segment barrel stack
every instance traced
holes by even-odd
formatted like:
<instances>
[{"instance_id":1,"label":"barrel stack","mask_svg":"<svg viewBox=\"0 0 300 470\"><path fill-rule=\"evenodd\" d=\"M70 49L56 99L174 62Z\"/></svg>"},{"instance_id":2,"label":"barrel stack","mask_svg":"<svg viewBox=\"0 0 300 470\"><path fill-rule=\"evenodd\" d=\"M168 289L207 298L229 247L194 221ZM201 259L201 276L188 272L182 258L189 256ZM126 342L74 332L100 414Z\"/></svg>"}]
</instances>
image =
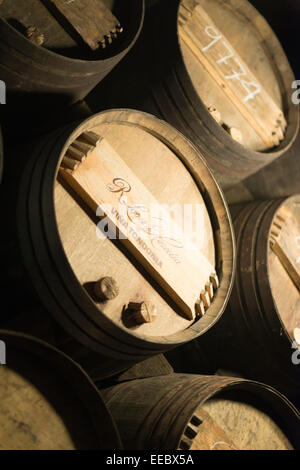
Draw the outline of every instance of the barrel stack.
<instances>
[{"instance_id":1,"label":"barrel stack","mask_svg":"<svg viewBox=\"0 0 300 470\"><path fill-rule=\"evenodd\" d=\"M176 457L175 451L228 450L300 450L300 188L298 179L299 113L295 76L287 58L294 59L290 38L280 43L285 27L278 25L278 10L285 19L291 10L298 12L294 0L278 1L270 13L268 2L237 0L28 0L26 4L12 0L1 0L0 5L0 128L0 199L3 227L0 238L0 419L0 449L92 449L113 451L116 460L119 450L167 451ZM2 177L4 140L5 170Z\"/></svg>"},{"instance_id":2,"label":"barrel stack","mask_svg":"<svg viewBox=\"0 0 300 470\"><path fill-rule=\"evenodd\" d=\"M172 2L163 0L156 3L147 11L143 30L140 40L124 62L113 72L111 76L90 95L88 102L94 111L102 107L132 107L156 114L173 125L193 141L202 152L222 187L227 190L287 153L297 135L299 123L299 109L291 100L291 84L296 80L286 56L276 36L265 19L248 1L232 0L225 2L221 0L176 0ZM128 91L125 95L119 86L120 80L125 84Z\"/></svg>"}]
</instances>

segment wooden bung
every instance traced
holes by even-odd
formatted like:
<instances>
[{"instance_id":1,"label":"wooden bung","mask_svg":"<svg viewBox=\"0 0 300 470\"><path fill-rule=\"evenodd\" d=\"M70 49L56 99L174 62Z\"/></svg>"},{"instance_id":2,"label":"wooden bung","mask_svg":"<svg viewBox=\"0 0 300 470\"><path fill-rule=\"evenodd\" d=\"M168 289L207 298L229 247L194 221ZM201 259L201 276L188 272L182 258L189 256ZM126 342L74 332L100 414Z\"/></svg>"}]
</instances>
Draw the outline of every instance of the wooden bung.
<instances>
[{"instance_id":1,"label":"wooden bung","mask_svg":"<svg viewBox=\"0 0 300 470\"><path fill-rule=\"evenodd\" d=\"M101 281L96 282L94 288L94 292L98 300L105 300L107 301L112 300L118 296L119 294L119 290L118 286L116 282L113 278L109 277L105 277L100 280Z\"/></svg>"},{"instance_id":2,"label":"wooden bung","mask_svg":"<svg viewBox=\"0 0 300 470\"><path fill-rule=\"evenodd\" d=\"M22 243L25 264L34 258L39 266L42 261L45 281L38 281L38 292L45 305L72 337L100 354L126 360L141 360L195 338L211 326L221 316L228 299L234 271L234 245L230 218L221 192L201 156L188 140L169 125L148 114L129 110L112 110L96 115L69 131L57 131L56 147L37 148L37 160L50 167L47 172L33 171L38 183L24 178L25 195L19 194L27 209L37 187L42 187L46 198L37 201L41 206L25 224L27 236ZM44 234L37 229L44 216L49 227ZM46 261L42 253L48 245L52 254ZM31 235L39 237L39 242L31 242ZM44 201L51 206L50 212L43 207ZM36 273L30 270L36 284ZM20 229L23 216L20 208Z\"/></svg>"},{"instance_id":3,"label":"wooden bung","mask_svg":"<svg viewBox=\"0 0 300 470\"><path fill-rule=\"evenodd\" d=\"M103 391L103 396L106 404L117 424L125 449L170 451L179 450L187 451L200 450L286 450L299 449L300 443L300 415L284 396L271 388L258 383L235 378L180 374L173 374L166 376L162 376L136 380L115 385Z\"/></svg>"}]
</instances>

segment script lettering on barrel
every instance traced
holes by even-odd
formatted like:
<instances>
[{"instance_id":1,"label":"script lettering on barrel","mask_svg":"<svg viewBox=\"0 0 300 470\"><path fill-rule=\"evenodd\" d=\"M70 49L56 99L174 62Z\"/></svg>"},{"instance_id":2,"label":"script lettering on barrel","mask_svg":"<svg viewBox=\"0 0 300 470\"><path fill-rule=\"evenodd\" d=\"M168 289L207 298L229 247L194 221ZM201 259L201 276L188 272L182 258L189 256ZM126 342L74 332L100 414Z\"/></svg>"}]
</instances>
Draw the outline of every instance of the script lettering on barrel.
<instances>
[{"instance_id":1,"label":"script lettering on barrel","mask_svg":"<svg viewBox=\"0 0 300 470\"><path fill-rule=\"evenodd\" d=\"M223 48L223 52L219 52L220 58L215 62L221 67L225 65L231 67L231 73L225 67L223 73L226 80L238 80L245 90L246 94L242 101L245 103L254 98L259 93L261 93L262 89L260 85L256 82L251 80L251 79L247 74L246 68L240 59L236 55L234 51L221 34L212 26L205 27L205 32L212 41L206 46L202 48L202 51L206 53L210 50L212 46L216 45L221 40L221 45L220 49Z\"/></svg>"},{"instance_id":2,"label":"script lettering on barrel","mask_svg":"<svg viewBox=\"0 0 300 470\"><path fill-rule=\"evenodd\" d=\"M80 163L74 161L70 164L70 158L64 159L69 168L60 170L61 174L73 188L97 214L101 219L97 226L98 237L102 233L108 238L119 239L135 258L162 287L190 320L196 317L197 305L200 300L201 292L208 307L214 296L214 289L210 279L215 272L215 268L201 250L203 244L192 240L187 234L184 223L178 222L154 196L151 192L106 139L94 136L97 144ZM201 232L204 224L204 208L202 203L200 208L198 232ZM183 212L181 207L179 211L174 210L174 214ZM78 156L78 152L73 149L73 155ZM80 142L81 148L84 143Z\"/></svg>"}]
</instances>

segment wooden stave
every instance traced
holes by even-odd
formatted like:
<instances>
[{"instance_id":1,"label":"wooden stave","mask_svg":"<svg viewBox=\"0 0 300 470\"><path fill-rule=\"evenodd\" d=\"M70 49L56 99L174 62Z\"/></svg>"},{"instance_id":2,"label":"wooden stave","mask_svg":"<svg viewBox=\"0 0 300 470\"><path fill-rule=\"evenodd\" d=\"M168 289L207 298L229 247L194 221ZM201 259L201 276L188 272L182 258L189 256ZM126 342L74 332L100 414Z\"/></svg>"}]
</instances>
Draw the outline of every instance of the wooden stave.
<instances>
[{"instance_id":1,"label":"wooden stave","mask_svg":"<svg viewBox=\"0 0 300 470\"><path fill-rule=\"evenodd\" d=\"M18 125L18 132L22 134L35 133L40 127L42 119L44 125L48 124L43 115L45 105L55 117L57 109L61 110L72 104L83 99L98 83L104 79L119 62L123 59L133 46L138 38L143 26L145 7L145 0L130 0L132 13L136 19L130 23L130 32L118 49L113 52L111 57L92 61L69 58L34 44L11 26L0 17L0 75L7 85L8 99L8 106L4 113L3 123L7 128L7 132L11 132L11 127ZM24 123L22 119L26 122L25 116L31 120L24 131ZM23 110L22 117L16 119L21 109ZM29 76L23 74L27 70ZM35 129L31 129L34 123ZM34 116L38 112L38 117Z\"/></svg>"},{"instance_id":2,"label":"wooden stave","mask_svg":"<svg viewBox=\"0 0 300 470\"><path fill-rule=\"evenodd\" d=\"M260 363L259 359L268 355L270 345L266 342L266 338L270 339L269 333L266 328L266 323L260 311L260 306L255 303L256 295L253 278L255 271L252 266L253 248L256 232L252 233L253 223L256 225L256 231L259 227L259 222L263 219L263 215L271 204L262 202L260 203L255 203L245 206L235 219L234 224L237 240L237 253L243 255L242 258L238 256L238 261L236 277L231 297L224 318L225 322L219 334L224 335L224 329L229 328L229 325L234 325L234 331L229 338L225 339L225 345L220 357L217 360L216 368L225 368L229 370L236 369L248 378L254 378L257 380L267 382L264 372L264 367L257 373L257 369ZM245 254L244 250L250 240L251 245L252 256ZM245 231L247 229L248 243L244 241ZM261 331L260 325L265 326Z\"/></svg>"},{"instance_id":3,"label":"wooden stave","mask_svg":"<svg viewBox=\"0 0 300 470\"><path fill-rule=\"evenodd\" d=\"M71 389L74 389L74 393L82 403L93 423L99 444L99 449L103 450L112 448L121 450L123 448L117 428L109 411L104 403L100 392L84 370L75 362L61 351L46 342L28 335L21 334L10 330L0 330L0 339L5 342L7 353L7 364L2 367L9 367L10 363L9 352L11 348L23 354L29 353L37 356L44 361L50 367L54 369L59 378L67 382Z\"/></svg>"},{"instance_id":4,"label":"wooden stave","mask_svg":"<svg viewBox=\"0 0 300 470\"><path fill-rule=\"evenodd\" d=\"M239 265L237 279L237 291L242 300L243 320L246 326L247 331L252 330L255 328L258 313L256 299L256 292L253 280L253 273L255 273L254 258L255 255L256 235L268 206L263 203L257 205L251 213L245 224L240 226L238 229L242 231L239 250L240 250ZM261 341L263 341L265 330L262 333ZM247 246L251 246L251 250L247 251ZM261 319L264 325L264 320L262 315ZM232 312L236 309L232 308Z\"/></svg>"},{"instance_id":5,"label":"wooden stave","mask_svg":"<svg viewBox=\"0 0 300 470\"><path fill-rule=\"evenodd\" d=\"M235 326L236 331L243 331L246 335L246 331L251 329L249 324L247 315L244 313L246 312L245 299L243 295L243 289L241 288L241 284L242 280L240 275L241 267L241 259L239 255L237 258L237 268L235 282L233 288L232 293L227 310L234 311L239 311L241 316L243 320L242 324L240 325L237 318L233 314L231 315L233 323ZM249 220L257 208L257 204L250 204L242 209L233 220L236 237L237 249L237 254L243 252L242 247L243 240L244 230L247 225ZM264 208L265 206L263 202L260 207ZM253 323L255 324L255 320Z\"/></svg>"},{"instance_id":6,"label":"wooden stave","mask_svg":"<svg viewBox=\"0 0 300 470\"><path fill-rule=\"evenodd\" d=\"M43 244L45 250L49 250L49 241L55 245L62 245L58 237L54 217L50 218L45 217L46 220L41 221L43 214L49 214L49 209L52 214L54 213L52 195L47 188L51 187L52 187L53 181L57 173L57 156L55 162L49 152L49 160L41 170L40 173L43 177L37 176L36 181L32 180L31 187L35 189L38 192L37 188L40 187L44 195L44 199L45 205L38 208L35 216L37 220L31 224L33 228L34 224L41 225L41 230L46 234L50 229L51 235L47 240L42 240L42 237L36 238L33 242L29 241L29 243L35 252L38 250L40 245ZM228 242L225 237L231 239L228 259L224 258L224 284L230 288L232 283L232 274L233 270L235 253L234 246L231 247L232 239L231 224L229 218L227 221L228 214L223 197L219 191L218 187L207 168L207 165L203 162L203 170L208 176L210 187L211 188L206 190L211 192L211 194L206 195L206 201L208 196L224 204L224 209L222 209L223 219L217 220L224 229L222 233L222 248L226 254L228 250L226 246ZM124 355L123 346L125 344L127 351L127 359L130 360L136 359L137 355L142 359L146 359L146 355L162 352L171 347L175 347L176 343L164 338L164 341L150 342L146 349L144 342L139 338L133 338L126 333L125 337L122 341L123 343L121 352L120 354L120 349L114 352L114 357L118 359L125 359ZM81 334L75 338L81 342L83 341L86 346L101 354L112 356L112 341L111 337L107 340L106 336L101 336L101 340L106 348L99 350L99 338L97 343L90 341L87 342L87 338L83 338ZM95 119L93 117L84 122L84 128L77 128L75 124L74 128L69 128L66 132L60 136L60 143L56 146L60 150L56 153L59 155L62 149L60 146L64 144L65 149L74 138L76 138L76 130L79 135L83 130L88 128L90 120ZM26 247L24 244L24 236L28 237L28 232L32 232L30 236L35 236L35 230L29 228L25 230L21 227L24 227L24 214L27 211L26 206L21 207L23 202L24 204L25 197L20 197L21 205L19 208L19 218L23 218L23 222L19 222L20 232L23 238L20 242L23 246L23 252L25 256L28 249L28 239ZM186 330L184 341L180 336L180 343L185 342L202 333L201 328L197 323ZM226 303L230 292L226 291L227 287L223 288L224 293L220 294L222 290L222 285L219 290L219 295L224 295ZM37 195L32 197L32 204L28 204L31 212L38 199ZM191 144L184 139L184 148L195 150ZM93 313L95 318L99 319L99 310L93 306ZM31 255L29 255L25 261L30 271L30 264L32 264ZM26 188L24 192L26 197L27 186L29 188L28 176L27 181L24 181L21 186ZM76 284L73 284L73 293L75 286L78 291L78 282L73 274L73 280ZM148 116L143 113L139 113L139 115L146 116L150 123L153 121L152 116ZM54 272L54 264L51 258L49 262L50 269ZM62 246L60 247L61 251L60 252L65 264L65 257ZM42 177L48 178L48 187L46 183L41 182ZM119 332L117 335L117 342L120 343L121 339ZM38 156L38 165L41 165L42 158ZM62 323L60 314L55 319ZM85 307L86 303L90 304L90 301L86 301L87 297L85 292ZM45 289L45 285L40 285L38 289ZM217 321L217 317L219 318L221 311L220 309L217 316L214 320ZM51 256L55 258L55 251L52 250ZM70 135L71 129L75 129L75 133ZM162 124L156 118L157 126ZM169 132L170 126L164 124ZM71 296L72 291L69 287L69 295ZM181 135L176 132L178 131L173 130L176 135ZM103 320L101 320L100 329L103 324ZM51 143L51 136L47 142ZM26 172L30 175L30 169ZM111 323L107 319L108 326ZM61 279L65 277L60 274ZM88 305L89 310L91 310L90 305ZM120 112L119 110L111 112ZM131 111L129 113L137 113ZM222 220L226 217L226 221ZM211 326L209 324L206 329ZM64 328L67 328L64 323ZM39 258L35 255L37 260ZM44 291L43 296L46 295ZM97 323L98 326L100 319ZM51 162L51 157L53 161Z\"/></svg>"},{"instance_id":7,"label":"wooden stave","mask_svg":"<svg viewBox=\"0 0 300 470\"><path fill-rule=\"evenodd\" d=\"M179 448L187 426L196 410L219 392L226 390L244 390L250 392L259 397L266 403L270 402L269 410L273 408L278 414L281 426L289 414L291 426L283 426L295 447L299 449L299 414L292 404L282 395L277 391L266 385L257 382L236 378L205 376L181 374L174 374L167 376L136 380L114 386L103 391L103 396L106 404L111 411L116 421L126 449L149 450L175 450Z\"/></svg>"},{"instance_id":8,"label":"wooden stave","mask_svg":"<svg viewBox=\"0 0 300 470\"><path fill-rule=\"evenodd\" d=\"M204 155L223 189L227 189L244 180L287 152L295 140L299 126L299 112L297 106L290 104L290 85L294 79L285 57L283 61L287 70L283 76L285 93L290 115L286 138L280 146L273 151L263 152L252 151L234 141L214 120L197 94L185 68L177 40L177 9L179 0L170 6L166 1L162 0L147 13L143 32L137 45L132 52L114 74L110 75L110 80L92 94L90 105L95 111L100 109L91 100L105 101L107 107L134 107L143 111L154 113L174 126L181 132L193 141ZM144 54L152 66L148 68L149 78L141 77L142 82L137 93L132 87L128 77L138 62L143 63ZM273 32L265 25L269 33L265 42L270 48L272 56L282 55L282 49ZM130 96L122 97L117 89L120 76L124 76ZM251 18L255 17L252 6L243 2L242 9L247 11ZM154 44L154 51L150 50L149 43ZM181 106L175 102L182 100ZM134 84L137 81L134 75ZM174 76L177 81L174 85ZM281 66L279 62L275 65Z\"/></svg>"}]
</instances>

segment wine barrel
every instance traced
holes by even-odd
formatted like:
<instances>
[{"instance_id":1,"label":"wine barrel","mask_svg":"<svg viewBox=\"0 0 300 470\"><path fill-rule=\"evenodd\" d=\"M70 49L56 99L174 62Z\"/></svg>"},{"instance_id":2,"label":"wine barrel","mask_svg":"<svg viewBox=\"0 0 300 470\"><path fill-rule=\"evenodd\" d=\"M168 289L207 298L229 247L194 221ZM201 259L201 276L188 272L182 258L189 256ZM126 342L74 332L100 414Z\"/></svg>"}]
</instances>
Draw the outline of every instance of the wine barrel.
<instances>
[{"instance_id":1,"label":"wine barrel","mask_svg":"<svg viewBox=\"0 0 300 470\"><path fill-rule=\"evenodd\" d=\"M82 369L68 357L56 349L46 343L30 337L9 331L0 330L1 352L6 352L6 358L0 367L0 433L1 439L0 450L31 450L118 449L122 448L119 436L112 418L104 403L98 390Z\"/></svg>"},{"instance_id":2,"label":"wine barrel","mask_svg":"<svg viewBox=\"0 0 300 470\"><path fill-rule=\"evenodd\" d=\"M125 449L150 450L282 450L299 449L300 443L299 437L300 415L290 402L275 390L262 384L237 378L230 378L181 374L168 375L168 376L129 381L104 390L103 397L117 424Z\"/></svg>"},{"instance_id":3,"label":"wine barrel","mask_svg":"<svg viewBox=\"0 0 300 470\"><path fill-rule=\"evenodd\" d=\"M298 350L300 340L297 332L300 327L300 270L299 266L300 258L300 196L292 196L291 198L251 204L246 206L235 218L235 226L238 242L238 248L239 258L236 281L227 314L234 323L240 341L247 350L255 344L256 356L261 358L255 365L251 358L252 368L244 365L243 369L247 371L247 376L256 377L257 375L291 396L300 395L300 354ZM249 359L251 355L250 351L246 354Z\"/></svg>"},{"instance_id":4,"label":"wine barrel","mask_svg":"<svg viewBox=\"0 0 300 470\"><path fill-rule=\"evenodd\" d=\"M186 370L179 356L183 354L190 358L191 370L195 372L206 371L210 373L220 368L237 371L247 378L262 381L275 387L298 405L300 405L300 288L300 196L292 196L291 198L251 203L244 206L233 206L232 210L237 240L237 274L231 297L226 311L222 319L203 341L190 345L188 350L171 352L170 360L176 371ZM205 364L203 358L207 358Z\"/></svg>"},{"instance_id":5,"label":"wine barrel","mask_svg":"<svg viewBox=\"0 0 300 470\"><path fill-rule=\"evenodd\" d=\"M60 0L49 1L29 0L25 2L3 0L0 6L0 77L7 85L7 105L3 111L3 121L10 133L17 132L26 134L36 132L42 124L57 114L68 105L80 100L108 74L113 68L128 52L136 40L142 27L144 12L144 0L109 1L105 0L81 0L67 3Z\"/></svg>"},{"instance_id":6,"label":"wine barrel","mask_svg":"<svg viewBox=\"0 0 300 470\"><path fill-rule=\"evenodd\" d=\"M247 0L231 0L227 2L220 0L185 0L170 2L162 0L148 10L142 35L133 51L102 86L89 96L89 102L94 111L104 104L110 107L132 107L156 114L173 125L193 141L202 152L222 187L226 189L250 176L286 152L296 137L299 125L299 108L291 102L291 85L295 78L280 43L265 20ZM120 78L126 87L127 93L123 94L119 86Z\"/></svg>"},{"instance_id":7,"label":"wine barrel","mask_svg":"<svg viewBox=\"0 0 300 470\"><path fill-rule=\"evenodd\" d=\"M48 311L69 334L86 348L111 359L110 372L124 361L137 362L175 347L203 334L221 317L230 293L234 274L235 250L230 216L221 191L200 154L189 141L171 126L148 114L130 110L111 110L94 116L70 129L62 129L51 135L37 147L20 184L18 215L18 227L21 251L28 274L41 301ZM186 206L188 211L185 227L182 231L177 211L184 213Z\"/></svg>"}]
</instances>

